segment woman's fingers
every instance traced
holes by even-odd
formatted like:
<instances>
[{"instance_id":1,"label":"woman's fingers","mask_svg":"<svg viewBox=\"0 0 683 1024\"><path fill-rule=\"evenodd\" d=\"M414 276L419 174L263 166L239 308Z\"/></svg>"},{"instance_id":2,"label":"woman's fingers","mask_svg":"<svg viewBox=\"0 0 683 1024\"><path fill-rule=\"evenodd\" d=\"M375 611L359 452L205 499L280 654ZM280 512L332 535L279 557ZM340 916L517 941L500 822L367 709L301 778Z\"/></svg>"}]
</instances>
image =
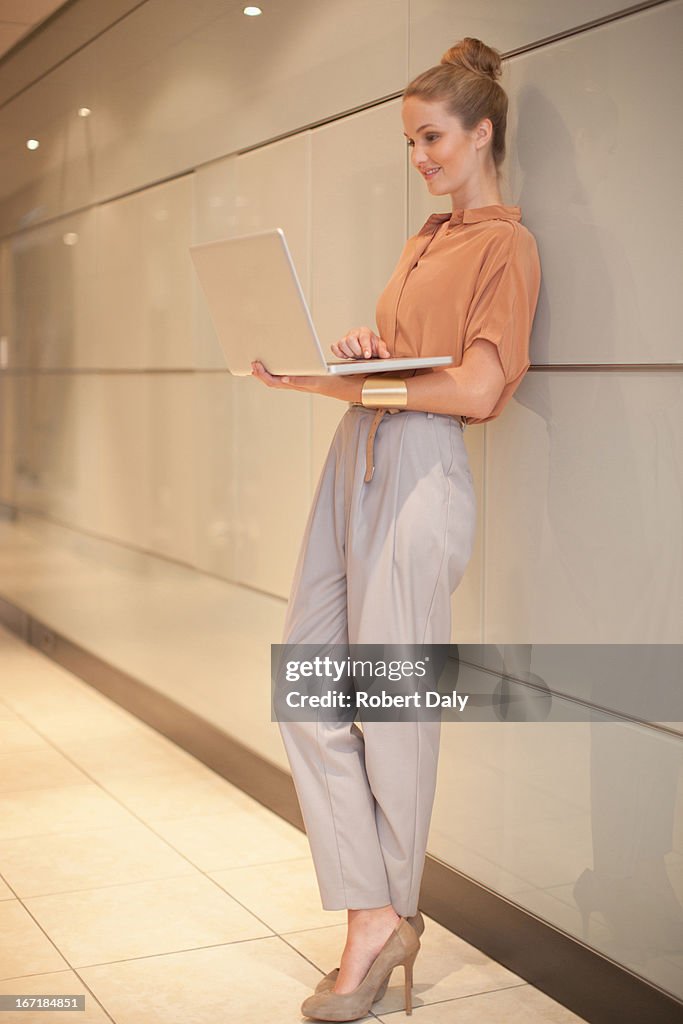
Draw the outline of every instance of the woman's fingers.
<instances>
[{"instance_id":1,"label":"woman's fingers","mask_svg":"<svg viewBox=\"0 0 683 1024\"><path fill-rule=\"evenodd\" d=\"M362 355L362 351L360 342L358 332L354 331L349 333L341 340L339 344L342 349L350 358L360 358Z\"/></svg>"},{"instance_id":2,"label":"woman's fingers","mask_svg":"<svg viewBox=\"0 0 683 1024\"><path fill-rule=\"evenodd\" d=\"M358 358L386 357L390 354L386 344L369 328L365 326L349 332L341 339L330 346L332 351L338 358Z\"/></svg>"},{"instance_id":3,"label":"woman's fingers","mask_svg":"<svg viewBox=\"0 0 683 1024\"><path fill-rule=\"evenodd\" d=\"M260 361L252 361L252 375L258 378L266 385L277 389L294 390L323 394L328 393L325 389L330 387L326 382L327 378L323 376L292 375L274 375L269 373Z\"/></svg>"},{"instance_id":4,"label":"woman's fingers","mask_svg":"<svg viewBox=\"0 0 683 1024\"><path fill-rule=\"evenodd\" d=\"M363 358L369 358L376 354L376 347L375 342L380 339L367 327L361 327L358 332L358 339Z\"/></svg>"},{"instance_id":5,"label":"woman's fingers","mask_svg":"<svg viewBox=\"0 0 683 1024\"><path fill-rule=\"evenodd\" d=\"M348 335L344 338L341 338L337 343L337 347L339 351L339 355L344 359L357 359L360 352L360 347L354 348L353 344Z\"/></svg>"},{"instance_id":6,"label":"woman's fingers","mask_svg":"<svg viewBox=\"0 0 683 1024\"><path fill-rule=\"evenodd\" d=\"M280 387L285 386L290 382L290 378L282 376L273 375L268 372L260 361L254 361L251 363L252 369L252 375L258 378L269 387Z\"/></svg>"}]
</instances>

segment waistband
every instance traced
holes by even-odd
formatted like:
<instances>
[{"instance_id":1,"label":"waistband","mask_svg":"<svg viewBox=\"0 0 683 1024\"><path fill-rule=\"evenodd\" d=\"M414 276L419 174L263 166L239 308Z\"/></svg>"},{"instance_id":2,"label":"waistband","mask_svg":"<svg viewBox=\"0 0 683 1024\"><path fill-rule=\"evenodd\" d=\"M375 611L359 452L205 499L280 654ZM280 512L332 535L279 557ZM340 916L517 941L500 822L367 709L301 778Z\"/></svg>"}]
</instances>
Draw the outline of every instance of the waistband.
<instances>
[{"instance_id":1,"label":"waistband","mask_svg":"<svg viewBox=\"0 0 683 1024\"><path fill-rule=\"evenodd\" d=\"M364 482L370 482L374 474L374 440L379 424L386 413L392 414L413 412L417 411L399 408L384 408L375 410L375 414L369 431L366 446L366 469L364 478ZM460 424L461 428L464 430L466 424L463 416L458 415L449 415L447 418L453 419ZM367 408L360 403L353 402L349 404L349 408L356 407L364 409Z\"/></svg>"}]
</instances>

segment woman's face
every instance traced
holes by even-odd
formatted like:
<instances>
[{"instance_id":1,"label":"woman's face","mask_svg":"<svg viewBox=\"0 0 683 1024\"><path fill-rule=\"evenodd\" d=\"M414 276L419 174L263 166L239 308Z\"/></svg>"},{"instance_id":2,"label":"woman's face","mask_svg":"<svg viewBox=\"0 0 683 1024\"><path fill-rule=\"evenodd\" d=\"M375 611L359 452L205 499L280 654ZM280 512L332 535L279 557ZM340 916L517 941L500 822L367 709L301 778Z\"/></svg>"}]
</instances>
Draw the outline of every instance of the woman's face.
<instances>
[{"instance_id":1,"label":"woman's face","mask_svg":"<svg viewBox=\"0 0 683 1024\"><path fill-rule=\"evenodd\" d=\"M479 151L487 140L487 121L483 122L470 132L464 130L459 118L448 113L443 102L429 102L411 96L404 100L402 110L404 130L411 152L411 163L423 176L432 195L456 194L468 191L468 184L474 179L478 184L479 176Z\"/></svg>"}]
</instances>

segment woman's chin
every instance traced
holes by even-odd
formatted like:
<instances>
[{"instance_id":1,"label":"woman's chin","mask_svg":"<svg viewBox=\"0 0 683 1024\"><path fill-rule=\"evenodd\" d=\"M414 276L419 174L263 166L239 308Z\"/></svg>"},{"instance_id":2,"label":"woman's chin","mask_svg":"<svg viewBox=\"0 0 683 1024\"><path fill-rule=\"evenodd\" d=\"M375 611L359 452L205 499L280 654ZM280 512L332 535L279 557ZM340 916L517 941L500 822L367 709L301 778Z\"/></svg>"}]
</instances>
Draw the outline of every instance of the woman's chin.
<instances>
[{"instance_id":1,"label":"woman's chin","mask_svg":"<svg viewBox=\"0 0 683 1024\"><path fill-rule=\"evenodd\" d=\"M435 178L431 179L426 179L426 185L429 192L433 194L441 194L439 176L438 174Z\"/></svg>"}]
</instances>

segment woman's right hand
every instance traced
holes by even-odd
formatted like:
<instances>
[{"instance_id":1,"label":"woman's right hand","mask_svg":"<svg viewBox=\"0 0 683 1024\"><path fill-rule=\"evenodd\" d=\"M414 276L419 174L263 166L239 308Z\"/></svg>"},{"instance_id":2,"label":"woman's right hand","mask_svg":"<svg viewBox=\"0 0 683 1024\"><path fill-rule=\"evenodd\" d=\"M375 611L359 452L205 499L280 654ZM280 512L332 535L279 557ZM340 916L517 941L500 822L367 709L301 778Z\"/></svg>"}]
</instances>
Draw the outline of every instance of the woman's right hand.
<instances>
[{"instance_id":1,"label":"woman's right hand","mask_svg":"<svg viewBox=\"0 0 683 1024\"><path fill-rule=\"evenodd\" d=\"M391 355L385 342L366 325L359 328L351 330L341 339L330 346L335 356L342 358L387 358Z\"/></svg>"}]
</instances>

